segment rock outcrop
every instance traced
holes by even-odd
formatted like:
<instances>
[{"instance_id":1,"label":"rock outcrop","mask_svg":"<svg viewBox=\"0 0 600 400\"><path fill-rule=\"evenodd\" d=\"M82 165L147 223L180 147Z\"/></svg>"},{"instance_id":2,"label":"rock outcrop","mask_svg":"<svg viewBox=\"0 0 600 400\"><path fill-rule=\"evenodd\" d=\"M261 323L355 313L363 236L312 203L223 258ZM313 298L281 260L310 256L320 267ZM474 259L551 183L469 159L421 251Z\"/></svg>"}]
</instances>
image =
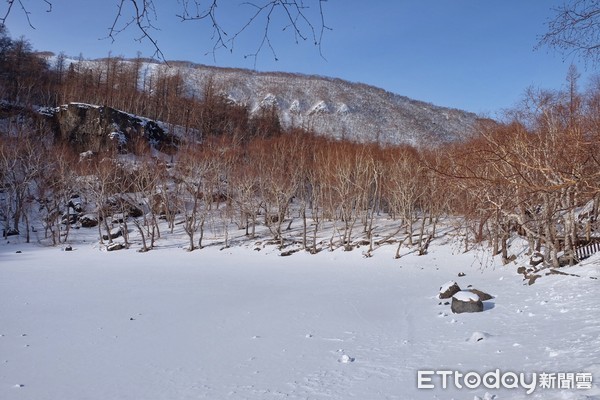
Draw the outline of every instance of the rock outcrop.
<instances>
[{"instance_id":1,"label":"rock outcrop","mask_svg":"<svg viewBox=\"0 0 600 400\"><path fill-rule=\"evenodd\" d=\"M143 139L159 150L166 153L172 153L176 148L178 141L176 137L170 134L160 125L154 121L136 116L105 106L98 106L80 103L70 103L45 113L52 120L56 138L70 144L76 151L81 153L90 151L94 153L98 153L110 150L115 150L121 152L135 152L136 139Z\"/></svg>"}]
</instances>

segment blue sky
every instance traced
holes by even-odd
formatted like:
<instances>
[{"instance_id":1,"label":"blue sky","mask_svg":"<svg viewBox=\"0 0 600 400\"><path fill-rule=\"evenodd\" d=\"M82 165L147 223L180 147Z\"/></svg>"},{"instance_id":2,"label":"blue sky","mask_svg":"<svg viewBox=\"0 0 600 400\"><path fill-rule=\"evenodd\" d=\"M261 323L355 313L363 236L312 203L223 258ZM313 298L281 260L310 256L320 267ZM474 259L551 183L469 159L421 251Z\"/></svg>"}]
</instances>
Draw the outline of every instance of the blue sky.
<instances>
[{"instance_id":1,"label":"blue sky","mask_svg":"<svg viewBox=\"0 0 600 400\"><path fill-rule=\"evenodd\" d=\"M458 108L494 117L520 100L525 89L530 86L548 89L563 89L569 63L576 63L582 76L581 87L594 71L572 57L564 60L562 55L547 49L534 50L538 37L546 31L545 23L553 15L551 8L562 4L563 0L527 1L523 0L486 1L482 0L373 0L369 1L333 0L324 3L325 21L332 30L325 33L322 45L323 58L311 43L295 44L290 32L281 30L281 24L274 23L271 36L278 60L266 49L256 59L244 56L256 52L264 25L259 22L237 41L233 52L223 51L212 54L212 40L207 22L180 22L175 15L181 10L180 2L176 0L155 0L158 17L156 24L160 29L154 35L167 59L192 61L200 64L256 69L262 71L282 71L329 76L373 85L392 92L439 105ZM26 36L37 50L64 51L67 55L95 58L111 54L133 57L140 51L145 57L154 54L150 44L136 42L133 28L118 36L115 42L104 40L117 12L117 0L54 0L52 13L46 13L42 0L28 0L30 17L35 29L30 28L19 9L15 9L6 24L13 37ZM251 10L239 0L222 0L218 10L220 20L230 34L244 24ZM306 4L316 4L316 0L305 0Z\"/></svg>"}]
</instances>

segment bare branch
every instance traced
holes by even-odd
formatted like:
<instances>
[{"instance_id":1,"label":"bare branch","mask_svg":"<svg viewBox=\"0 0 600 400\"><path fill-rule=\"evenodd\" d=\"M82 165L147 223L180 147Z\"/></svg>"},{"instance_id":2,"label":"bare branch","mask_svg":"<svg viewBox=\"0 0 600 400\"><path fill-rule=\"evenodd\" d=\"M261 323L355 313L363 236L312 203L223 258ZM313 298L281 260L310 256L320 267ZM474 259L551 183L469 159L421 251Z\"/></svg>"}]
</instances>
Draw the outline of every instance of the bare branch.
<instances>
[{"instance_id":1,"label":"bare branch","mask_svg":"<svg viewBox=\"0 0 600 400\"><path fill-rule=\"evenodd\" d=\"M112 24L109 28L108 36L105 38L110 38L113 43L116 39L116 36L133 26L140 32L140 36L135 40L141 42L146 39L151 43L155 51L153 56L165 61L165 57L156 39L150 31L159 29L153 23L157 18L156 11L153 0L119 0L117 4L117 12ZM127 20L124 14L126 3L132 7L132 14Z\"/></svg>"},{"instance_id":2,"label":"bare branch","mask_svg":"<svg viewBox=\"0 0 600 400\"><path fill-rule=\"evenodd\" d=\"M577 56L587 61L594 63L600 62L600 1L596 0L576 0L569 3L566 3L554 10L556 14L554 18L548 21L548 32L541 37L536 48L544 46L548 46L562 53L565 58L572 56Z\"/></svg>"},{"instance_id":3,"label":"bare branch","mask_svg":"<svg viewBox=\"0 0 600 400\"><path fill-rule=\"evenodd\" d=\"M7 3L8 3L8 7L6 12L4 16L0 19L1 24L4 25L6 20L10 14L12 10L12 8L14 4L14 0L8 0Z\"/></svg>"},{"instance_id":4,"label":"bare branch","mask_svg":"<svg viewBox=\"0 0 600 400\"><path fill-rule=\"evenodd\" d=\"M267 47L276 61L277 59L276 51L271 42L272 25L277 18L276 13L281 10L284 23L283 31L291 29L296 43L310 39L313 41L314 45L319 47L319 52L322 56L321 45L325 30L331 30L325 24L323 6L324 0L318 0L318 13L320 18L318 23L313 22L306 13L311 8L302 1L296 0L271 0L260 2L245 2L240 6L247 6L253 10L243 25L230 37L225 30L217 13L218 0L212 0L206 8L202 8L199 0L181 0L183 11L176 16L183 21L209 20L212 27L212 39L214 43L211 51L214 57L218 50L226 49L233 53L237 39L245 33L252 26L264 24L256 50L244 56L256 58ZM315 27L319 25L318 34Z\"/></svg>"},{"instance_id":5,"label":"bare branch","mask_svg":"<svg viewBox=\"0 0 600 400\"><path fill-rule=\"evenodd\" d=\"M22 0L6 0L7 4L7 9L3 17L0 17L0 25L5 25L6 21L10 15L14 4L17 2L27 20L29 26L33 29L36 27L32 23L30 16L31 12L29 10L25 5ZM45 3L47 7L46 12L52 12L52 5L51 1L47 0L39 0L44 3Z\"/></svg>"},{"instance_id":6,"label":"bare branch","mask_svg":"<svg viewBox=\"0 0 600 400\"><path fill-rule=\"evenodd\" d=\"M218 50L226 49L233 53L236 41L240 36L248 31L250 26L264 24L258 39L258 46L254 52L244 56L256 58L266 47L277 61L276 51L271 41L271 37L275 22L281 22L283 26L282 31L292 31L295 43L310 40L319 48L319 54L323 56L321 45L325 31L332 29L325 25L323 3L327 0L259 0L240 4L254 9L248 18L243 24L232 36L228 35L221 21L228 18L217 15L219 0L212 0L204 2L200 0L177 0L181 8L179 13L174 15L182 21L206 21L211 25L213 46L211 53L215 56ZM116 6L116 12L105 39L110 39L113 43L119 34L127 30L137 31L140 36L134 40L141 42L148 41L154 49L154 56L166 62L163 51L159 44L155 34L159 29L156 23L158 18L154 0L115 0ZM30 18L31 13L25 0L6 0L7 8L0 20L0 24L4 24L13 11L13 7L16 3L21 9L31 27L35 29ZM318 4L317 17L308 13L311 9L309 3ZM46 12L52 12L52 0L36 0L47 5Z\"/></svg>"}]
</instances>

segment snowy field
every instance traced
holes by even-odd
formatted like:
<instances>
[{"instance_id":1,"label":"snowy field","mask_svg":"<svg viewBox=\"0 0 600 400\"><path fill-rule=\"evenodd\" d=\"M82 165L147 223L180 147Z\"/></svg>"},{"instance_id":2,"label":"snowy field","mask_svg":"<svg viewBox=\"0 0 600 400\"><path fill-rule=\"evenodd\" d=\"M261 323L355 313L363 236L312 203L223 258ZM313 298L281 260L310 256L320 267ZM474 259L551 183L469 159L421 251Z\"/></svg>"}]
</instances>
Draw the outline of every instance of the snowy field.
<instances>
[{"instance_id":1,"label":"snowy field","mask_svg":"<svg viewBox=\"0 0 600 400\"><path fill-rule=\"evenodd\" d=\"M598 299L600 276L600 256L564 271L581 276L544 276L531 286L525 286L515 264L504 267L480 250L462 254L456 244L434 242L427 256L408 254L395 261L395 245L378 249L372 258L363 258L360 249L345 253L341 249L310 255L302 252L282 258L273 246L257 251L243 246L220 250L216 246L189 253L169 245L143 254L130 250L106 253L91 244L80 242L70 253L56 247L10 243L0 245L0 399L74 400L141 399L418 399L600 399L600 303ZM537 388L529 397L524 389L440 388L441 382L433 378L435 389L417 389L418 370L447 370L484 373L497 369L519 373L591 373L594 379L591 390ZM436 296L441 285L455 279L463 289L469 285L494 295L481 314L453 314Z\"/></svg>"}]
</instances>

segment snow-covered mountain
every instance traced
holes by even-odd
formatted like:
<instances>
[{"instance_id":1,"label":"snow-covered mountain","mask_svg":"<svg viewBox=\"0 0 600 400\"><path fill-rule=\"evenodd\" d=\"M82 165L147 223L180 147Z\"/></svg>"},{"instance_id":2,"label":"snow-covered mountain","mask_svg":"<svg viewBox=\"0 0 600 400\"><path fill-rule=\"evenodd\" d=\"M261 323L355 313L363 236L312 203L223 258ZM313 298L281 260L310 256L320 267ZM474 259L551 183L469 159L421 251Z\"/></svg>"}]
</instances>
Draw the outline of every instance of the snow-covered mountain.
<instances>
[{"instance_id":1,"label":"snow-covered mountain","mask_svg":"<svg viewBox=\"0 0 600 400\"><path fill-rule=\"evenodd\" d=\"M172 61L167 64L145 60L141 61L138 84L141 90L153 91L148 82L156 82L156 75L178 75L183 80L189 94L201 99L209 83L214 86L210 89L223 95L235 104L244 105L253 113L263 108L275 107L283 127L299 127L336 138L362 142L377 142L381 144L407 144L419 146L433 146L457 141L472 135L474 126L482 119L474 113L435 105L390 92L367 84L350 82L338 78L279 72L258 72L253 70L205 66L184 61ZM106 70L107 60L85 60L65 59L66 64L83 63L83 70L97 69ZM56 65L57 59L54 55L40 54L52 65ZM125 63L139 63L140 60L119 60Z\"/></svg>"},{"instance_id":2,"label":"snow-covered mountain","mask_svg":"<svg viewBox=\"0 0 600 400\"><path fill-rule=\"evenodd\" d=\"M154 64L146 64L144 74L151 74L160 68L167 68L172 73L180 73L184 78L190 90L200 95L209 81L234 103L247 105L254 113L262 107L276 107L282 124L287 127L294 126L313 130L318 133L361 142L375 142L390 144L430 145L457 141L469 134L478 120L477 115L465 111L442 107L415 100L364 84L350 82L334 78L285 73L269 73L238 69L219 68L178 62L167 67Z\"/></svg>"}]
</instances>

